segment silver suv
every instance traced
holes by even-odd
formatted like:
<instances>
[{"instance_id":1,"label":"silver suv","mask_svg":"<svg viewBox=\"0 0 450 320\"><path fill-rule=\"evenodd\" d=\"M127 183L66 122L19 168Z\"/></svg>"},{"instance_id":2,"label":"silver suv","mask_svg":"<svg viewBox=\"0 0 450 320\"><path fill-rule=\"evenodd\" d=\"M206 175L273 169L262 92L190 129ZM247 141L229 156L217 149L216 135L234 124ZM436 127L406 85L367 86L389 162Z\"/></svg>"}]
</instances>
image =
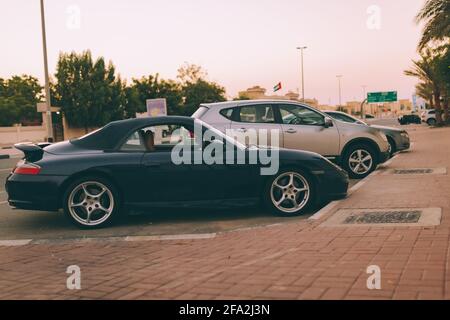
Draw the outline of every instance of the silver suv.
<instances>
[{"instance_id":1,"label":"silver suv","mask_svg":"<svg viewBox=\"0 0 450 320\"><path fill-rule=\"evenodd\" d=\"M332 160L341 166L348 172L350 177L358 179L365 177L375 170L378 164L385 162L389 157L389 145L386 135L371 127L337 121L318 110L305 104L291 101L273 100L245 100L206 104L202 104L192 117L200 119L225 132L231 129L235 133L245 133L251 129L260 130L277 130L281 133L279 137L280 147L291 149L299 149L318 153ZM270 141L266 144L270 145Z\"/></svg>"}]
</instances>

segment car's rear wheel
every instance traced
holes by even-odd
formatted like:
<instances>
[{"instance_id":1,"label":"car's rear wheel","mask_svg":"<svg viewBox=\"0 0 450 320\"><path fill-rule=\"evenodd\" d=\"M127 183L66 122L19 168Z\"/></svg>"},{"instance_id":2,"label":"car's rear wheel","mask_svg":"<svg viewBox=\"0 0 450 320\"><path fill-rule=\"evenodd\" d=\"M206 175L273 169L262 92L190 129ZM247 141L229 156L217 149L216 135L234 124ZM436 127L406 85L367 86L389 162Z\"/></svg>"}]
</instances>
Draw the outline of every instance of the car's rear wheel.
<instances>
[{"instance_id":1,"label":"car's rear wheel","mask_svg":"<svg viewBox=\"0 0 450 320\"><path fill-rule=\"evenodd\" d=\"M64 212L71 221L81 228L93 229L107 226L116 221L119 215L120 205L120 200L116 189L113 184L104 178L96 177L88 177L75 180L68 188L64 197Z\"/></svg>"},{"instance_id":2,"label":"car's rear wheel","mask_svg":"<svg viewBox=\"0 0 450 320\"><path fill-rule=\"evenodd\" d=\"M430 126L434 126L436 124L436 120L432 118L431 118L427 120L427 124Z\"/></svg>"},{"instance_id":3,"label":"car's rear wheel","mask_svg":"<svg viewBox=\"0 0 450 320\"><path fill-rule=\"evenodd\" d=\"M343 166L344 168L352 179L361 179L366 177L375 170L377 166L375 153L372 148L364 144L355 144L348 149L345 153L343 160Z\"/></svg>"},{"instance_id":4,"label":"car's rear wheel","mask_svg":"<svg viewBox=\"0 0 450 320\"><path fill-rule=\"evenodd\" d=\"M315 195L313 180L305 173L299 170L296 169L292 170L284 170L269 180L265 188L263 196L266 207L275 214L283 216L293 216L300 215L306 212L314 202Z\"/></svg>"}]
</instances>

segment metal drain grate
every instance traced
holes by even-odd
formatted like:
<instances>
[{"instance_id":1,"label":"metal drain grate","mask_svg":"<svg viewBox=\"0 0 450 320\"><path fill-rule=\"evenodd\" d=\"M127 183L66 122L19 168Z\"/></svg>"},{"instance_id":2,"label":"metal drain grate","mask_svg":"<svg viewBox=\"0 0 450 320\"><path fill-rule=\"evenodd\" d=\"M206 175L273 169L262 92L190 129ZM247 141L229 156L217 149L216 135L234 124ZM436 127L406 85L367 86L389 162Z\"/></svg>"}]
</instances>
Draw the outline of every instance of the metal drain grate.
<instances>
[{"instance_id":1,"label":"metal drain grate","mask_svg":"<svg viewBox=\"0 0 450 320\"><path fill-rule=\"evenodd\" d=\"M439 168L395 168L386 170L383 174L405 175L443 175L447 174L447 170L444 166Z\"/></svg>"},{"instance_id":2,"label":"metal drain grate","mask_svg":"<svg viewBox=\"0 0 450 320\"><path fill-rule=\"evenodd\" d=\"M394 172L394 174L429 174L433 173L433 170L431 169L395 169Z\"/></svg>"},{"instance_id":3,"label":"metal drain grate","mask_svg":"<svg viewBox=\"0 0 450 320\"><path fill-rule=\"evenodd\" d=\"M367 208L363 209L341 209L333 214L320 225L324 227L360 227L364 226L369 227L405 227L436 226L441 223L442 209L440 208L397 208L375 208L371 209Z\"/></svg>"},{"instance_id":4,"label":"metal drain grate","mask_svg":"<svg viewBox=\"0 0 450 320\"><path fill-rule=\"evenodd\" d=\"M351 215L346 218L343 222L345 224L368 224L391 223L417 223L421 216L422 211L418 210L411 211L389 211L369 212L358 214Z\"/></svg>"}]
</instances>

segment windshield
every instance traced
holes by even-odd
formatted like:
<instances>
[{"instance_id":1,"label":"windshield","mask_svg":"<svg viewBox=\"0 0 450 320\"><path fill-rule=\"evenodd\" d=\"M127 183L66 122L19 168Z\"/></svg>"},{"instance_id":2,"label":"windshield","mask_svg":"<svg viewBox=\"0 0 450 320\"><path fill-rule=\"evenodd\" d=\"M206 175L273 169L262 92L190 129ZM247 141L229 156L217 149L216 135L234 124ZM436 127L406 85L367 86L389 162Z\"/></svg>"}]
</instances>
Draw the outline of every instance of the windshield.
<instances>
[{"instance_id":1,"label":"windshield","mask_svg":"<svg viewBox=\"0 0 450 320\"><path fill-rule=\"evenodd\" d=\"M208 130L212 131L214 134L215 135L220 137L225 141L233 145L235 145L239 148L242 149L246 149L246 146L234 139L230 137L223 133L219 130L206 123L201 120L197 119L195 119L196 124L199 124L204 127Z\"/></svg>"}]
</instances>

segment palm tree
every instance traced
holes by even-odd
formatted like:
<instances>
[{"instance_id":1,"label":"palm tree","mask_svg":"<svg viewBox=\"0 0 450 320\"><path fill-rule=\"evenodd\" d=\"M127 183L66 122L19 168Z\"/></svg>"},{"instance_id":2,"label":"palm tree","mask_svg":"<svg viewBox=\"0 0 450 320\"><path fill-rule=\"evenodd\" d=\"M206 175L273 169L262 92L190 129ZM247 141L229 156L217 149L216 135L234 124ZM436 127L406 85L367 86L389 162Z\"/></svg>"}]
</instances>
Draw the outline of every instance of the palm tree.
<instances>
[{"instance_id":1,"label":"palm tree","mask_svg":"<svg viewBox=\"0 0 450 320\"><path fill-rule=\"evenodd\" d=\"M410 76L417 77L421 82L424 86L428 86L432 89L432 93L434 102L434 106L436 110L436 121L438 125L442 124L441 105L441 95L442 83L441 83L437 68L437 58L432 54L430 50L427 50L422 53L420 60L416 61L413 60L413 66L411 69L404 71L405 75Z\"/></svg>"},{"instance_id":2,"label":"palm tree","mask_svg":"<svg viewBox=\"0 0 450 320\"><path fill-rule=\"evenodd\" d=\"M433 93L433 87L431 83L429 82L421 82L416 85L416 95L420 97L427 101L430 107L430 108L434 108Z\"/></svg>"},{"instance_id":3,"label":"palm tree","mask_svg":"<svg viewBox=\"0 0 450 320\"><path fill-rule=\"evenodd\" d=\"M416 22L419 23L423 21L425 24L422 37L419 44L419 50L422 50L428 44L432 41L441 41L449 38L450 32L450 0L427 0L424 6L421 10L416 17Z\"/></svg>"}]
</instances>

